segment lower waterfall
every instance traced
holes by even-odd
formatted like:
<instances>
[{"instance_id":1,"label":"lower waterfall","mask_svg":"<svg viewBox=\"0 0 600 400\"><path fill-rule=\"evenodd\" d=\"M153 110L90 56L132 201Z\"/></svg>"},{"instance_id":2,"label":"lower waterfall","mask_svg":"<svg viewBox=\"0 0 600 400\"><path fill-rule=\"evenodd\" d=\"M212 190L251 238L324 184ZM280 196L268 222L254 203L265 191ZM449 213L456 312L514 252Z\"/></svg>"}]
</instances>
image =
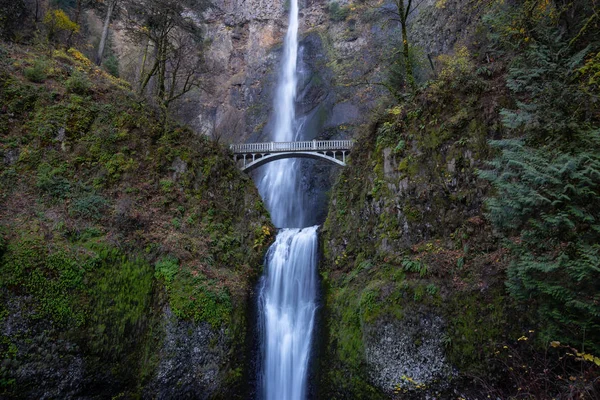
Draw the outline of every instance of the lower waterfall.
<instances>
[{"instance_id":1,"label":"lower waterfall","mask_svg":"<svg viewBox=\"0 0 600 400\"><path fill-rule=\"evenodd\" d=\"M267 264L268 270L261 283L259 302L259 312L261 316L262 345L263 349L262 372L262 397L267 400L303 400L306 396L306 380L316 308L317 278L316 273L317 251L317 226L300 229L284 229L279 232L267 255Z\"/></svg>"}]
</instances>

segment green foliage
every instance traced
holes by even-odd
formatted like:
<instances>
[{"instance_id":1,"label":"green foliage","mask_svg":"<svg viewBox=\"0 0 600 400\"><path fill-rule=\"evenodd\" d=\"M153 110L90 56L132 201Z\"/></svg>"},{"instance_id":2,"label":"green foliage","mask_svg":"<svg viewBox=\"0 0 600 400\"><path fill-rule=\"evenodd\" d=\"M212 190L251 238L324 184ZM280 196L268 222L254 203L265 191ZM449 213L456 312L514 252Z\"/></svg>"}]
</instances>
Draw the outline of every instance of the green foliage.
<instances>
[{"instance_id":1,"label":"green foliage","mask_svg":"<svg viewBox=\"0 0 600 400\"><path fill-rule=\"evenodd\" d=\"M66 80L65 85L69 92L78 94L83 95L87 94L91 88L92 84L87 77L87 75L76 69L75 69L69 78Z\"/></svg>"},{"instance_id":2,"label":"green foliage","mask_svg":"<svg viewBox=\"0 0 600 400\"><path fill-rule=\"evenodd\" d=\"M213 328L217 328L230 321L233 310L231 299L228 289L224 287L220 287L214 280L207 280L202 274L187 270L183 270L173 282L169 292L170 302L173 312L178 318L185 319L191 319L197 322L202 321L208 322Z\"/></svg>"},{"instance_id":3,"label":"green foliage","mask_svg":"<svg viewBox=\"0 0 600 400\"><path fill-rule=\"evenodd\" d=\"M551 340L560 339L600 351L600 285L600 221L600 129L589 108L591 100L577 80L584 60L590 52L590 46L576 48L573 41L566 40L558 27L553 25L553 16L545 13L535 25L514 15L519 35L529 35L520 44L521 54L515 58L508 73L507 84L516 99L516 109L502 109L502 122L510 134L522 137L491 142L500 154L490 165L491 169L480 173L481 177L491 182L497 195L487 200L488 216L496 228L511 240L506 243L513 257L508 272L507 288L514 297L535 307L541 320L546 322L542 335Z\"/></svg>"},{"instance_id":4,"label":"green foliage","mask_svg":"<svg viewBox=\"0 0 600 400\"><path fill-rule=\"evenodd\" d=\"M492 182L499 194L487 202L489 219L500 229L509 235L513 232L519 232L520 240L509 245L515 259L509 270L508 288L513 295L522 300L534 299L543 317L552 322L547 334L555 339L585 341L587 346L597 347L600 338L595 334L600 331L600 285L600 244L600 135L595 131L590 137L580 139L585 148L573 153L564 153L554 148L534 148L524 145L522 141L508 140L492 143L503 152L492 164L494 170L482 172L480 176Z\"/></svg>"},{"instance_id":5,"label":"green foliage","mask_svg":"<svg viewBox=\"0 0 600 400\"><path fill-rule=\"evenodd\" d=\"M416 84L420 84L424 82L429 78L430 68L426 56L420 49L413 46L409 46L408 53L408 63L410 63L410 71L412 71L412 78L408 77L407 65L407 61L403 54L401 49L395 49L393 53L394 57L391 61L386 82L387 87L391 94L400 100L404 99L404 92L407 87Z\"/></svg>"},{"instance_id":6,"label":"green foliage","mask_svg":"<svg viewBox=\"0 0 600 400\"><path fill-rule=\"evenodd\" d=\"M441 65L441 70L438 77L443 81L450 82L458 88L461 85L466 83L470 78L471 80L474 69L474 65L471 59L471 56L466 46L457 46L454 50L454 54L450 55L441 55L438 57L438 61Z\"/></svg>"},{"instance_id":7,"label":"green foliage","mask_svg":"<svg viewBox=\"0 0 600 400\"><path fill-rule=\"evenodd\" d=\"M378 302L380 293L377 287L372 286L365 289L361 294L360 301L359 301L361 317L364 322L368 323L373 322L379 313L377 312L379 308Z\"/></svg>"},{"instance_id":8,"label":"green foliage","mask_svg":"<svg viewBox=\"0 0 600 400\"><path fill-rule=\"evenodd\" d=\"M134 388L155 372L148 361L159 357L163 305L167 302L176 317L197 322L204 321L227 332L234 344L226 343L224 371L241 366L236 355L243 351L247 295L262 259L262 250L271 239L272 229L263 206L248 180L243 180L223 148L197 136L187 128L165 128L150 109L140 104L134 94L113 86L114 80L101 71L92 70L82 55L74 50L55 52L46 73L54 79L37 86L17 74L36 57L35 49L12 45L0 51L0 157L6 160L0 174L0 201L17 212L0 212L0 320L5 319L3 304L10 298L10 312L20 306L29 329L0 337L0 360L15 352L17 363L0 366L0 398L20 368L30 362L52 365L58 357L81 357L86 365L86 377L113 377L118 387ZM188 169L172 180L172 164L177 157L188 165ZM38 341L36 330L50 328L33 352L28 340ZM53 342L59 337L74 345L68 348ZM10 398L26 391L17 385ZM152 264L138 257L142 254L157 263ZM96 86L78 85L79 78ZM167 253L184 260L181 265ZM119 243L118 250L105 243ZM164 207L163 199L168 199L171 207ZM112 389L102 389L107 396Z\"/></svg>"},{"instance_id":9,"label":"green foliage","mask_svg":"<svg viewBox=\"0 0 600 400\"><path fill-rule=\"evenodd\" d=\"M426 292L431 296L433 296L437 294L439 290L439 289L435 284L431 283L426 286Z\"/></svg>"},{"instance_id":10,"label":"green foliage","mask_svg":"<svg viewBox=\"0 0 600 400\"><path fill-rule=\"evenodd\" d=\"M52 42L58 39L59 34L68 34L79 33L80 27L77 23L73 22L63 10L59 9L50 9L44 16L43 22L48 32L48 40Z\"/></svg>"},{"instance_id":11,"label":"green foliage","mask_svg":"<svg viewBox=\"0 0 600 400\"><path fill-rule=\"evenodd\" d=\"M511 302L501 287L488 294L476 293L458 293L450 298L447 305L448 311L448 326L444 340L447 354L451 362L459 368L470 373L479 374L495 366L486 365L494 350L494 342L501 339L510 325L507 320L507 310L510 310ZM491 376L487 379L496 379L496 376Z\"/></svg>"},{"instance_id":12,"label":"green foliage","mask_svg":"<svg viewBox=\"0 0 600 400\"><path fill-rule=\"evenodd\" d=\"M38 98L38 90L34 85L21 83L20 81L8 76L0 76L0 83L2 84L3 96L3 101L10 113L14 113L20 115L25 112L31 111L34 107Z\"/></svg>"},{"instance_id":13,"label":"green foliage","mask_svg":"<svg viewBox=\"0 0 600 400\"><path fill-rule=\"evenodd\" d=\"M49 67L47 60L41 58L37 58L34 62L33 66L25 68L23 72L26 78L31 82L40 83L47 79L47 72Z\"/></svg>"},{"instance_id":14,"label":"green foliage","mask_svg":"<svg viewBox=\"0 0 600 400\"><path fill-rule=\"evenodd\" d=\"M96 220L100 219L103 210L108 204L107 200L102 196L93 192L91 193L86 193L73 200L70 207L72 215Z\"/></svg>"},{"instance_id":15,"label":"green foliage","mask_svg":"<svg viewBox=\"0 0 600 400\"><path fill-rule=\"evenodd\" d=\"M584 65L576 71L577 77L581 80L581 84L584 91L591 94L598 95L600 91L600 52L598 52L594 55L592 55L586 59Z\"/></svg>"},{"instance_id":16,"label":"green foliage","mask_svg":"<svg viewBox=\"0 0 600 400\"><path fill-rule=\"evenodd\" d=\"M414 260L413 259L405 258L402 262L403 269L407 272L413 272L418 273L421 277L425 277L428 273L428 269L425 263L418 259Z\"/></svg>"},{"instance_id":17,"label":"green foliage","mask_svg":"<svg viewBox=\"0 0 600 400\"><path fill-rule=\"evenodd\" d=\"M567 57L568 45L561 42L548 44L540 43L531 44L523 54L515 59L509 71L506 85L518 96L524 96L517 101L517 110L502 109L502 121L507 128L520 132L527 132L528 139L537 141L568 140L586 127L581 124L587 110L580 107L586 102L585 96L572 81L572 76L590 49L586 48Z\"/></svg>"},{"instance_id":18,"label":"green foliage","mask_svg":"<svg viewBox=\"0 0 600 400\"><path fill-rule=\"evenodd\" d=\"M53 199L63 199L69 196L71 189L71 182L63 176L65 173L65 167L53 168L49 163L43 163L38 166L37 181L36 186Z\"/></svg>"},{"instance_id":19,"label":"green foliage","mask_svg":"<svg viewBox=\"0 0 600 400\"><path fill-rule=\"evenodd\" d=\"M113 54L111 54L103 63L103 65L108 72L113 76L118 78L119 76L119 62L117 57Z\"/></svg>"},{"instance_id":20,"label":"green foliage","mask_svg":"<svg viewBox=\"0 0 600 400\"><path fill-rule=\"evenodd\" d=\"M163 279L168 288L179 270L179 263L177 259L171 257L167 257L163 258L156 262L155 267L155 277L158 279Z\"/></svg>"},{"instance_id":21,"label":"green foliage","mask_svg":"<svg viewBox=\"0 0 600 400\"><path fill-rule=\"evenodd\" d=\"M6 252L0 260L0 287L18 287L32 295L35 300L35 318L50 318L60 326L81 326L85 320L85 311L74 302L75 294L81 292L84 287L83 278L86 269L85 265L81 266L79 262L71 255L65 252L49 252L41 238L31 237L10 243L7 247Z\"/></svg>"},{"instance_id":22,"label":"green foliage","mask_svg":"<svg viewBox=\"0 0 600 400\"><path fill-rule=\"evenodd\" d=\"M334 1L334 2L329 3L328 10L330 15L330 19L336 22L340 22L346 20L350 12L350 6L340 6L338 2Z\"/></svg>"},{"instance_id":23,"label":"green foliage","mask_svg":"<svg viewBox=\"0 0 600 400\"><path fill-rule=\"evenodd\" d=\"M155 277L163 281L165 285L169 299L169 303L174 314L181 319L190 319L197 322L202 321L208 322L212 327L217 328L223 324L229 322L233 313L233 308L228 288L219 285L213 280L209 280L201 273L186 266L180 266L178 260L172 257L165 257L155 263Z\"/></svg>"},{"instance_id":24,"label":"green foliage","mask_svg":"<svg viewBox=\"0 0 600 400\"><path fill-rule=\"evenodd\" d=\"M172 180L168 179L163 179L159 182L161 190L164 193L168 193L172 192L174 187L174 183Z\"/></svg>"}]
</instances>

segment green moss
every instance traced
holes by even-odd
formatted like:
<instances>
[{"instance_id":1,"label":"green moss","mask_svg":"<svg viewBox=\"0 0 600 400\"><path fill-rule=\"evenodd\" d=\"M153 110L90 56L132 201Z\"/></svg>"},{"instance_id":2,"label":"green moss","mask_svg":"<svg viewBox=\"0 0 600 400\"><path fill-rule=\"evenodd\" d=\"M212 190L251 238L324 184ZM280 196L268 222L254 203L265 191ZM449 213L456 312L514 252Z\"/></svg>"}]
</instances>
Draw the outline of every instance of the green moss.
<instances>
[{"instance_id":1,"label":"green moss","mask_svg":"<svg viewBox=\"0 0 600 400\"><path fill-rule=\"evenodd\" d=\"M7 287L18 287L22 288L36 299L36 311L35 318L51 318L58 324L64 327L70 325L81 326L85 319L85 312L73 300L72 296L76 293L80 293L83 289L83 278L87 265L82 265L71 255L62 251L50 252L46 248L42 239L34 235L9 244L5 253L0 261L0 286Z\"/></svg>"},{"instance_id":2,"label":"green moss","mask_svg":"<svg viewBox=\"0 0 600 400\"><path fill-rule=\"evenodd\" d=\"M151 303L152 285L152 269L149 263L141 258L129 257L118 250L110 247L102 245L96 248L96 256L89 260L89 264L93 269L88 277L89 286L86 291L89 297L89 304L90 310L87 324L91 341L88 346L94 352L119 358L130 346L134 346L150 316L149 312Z\"/></svg>"},{"instance_id":3,"label":"green moss","mask_svg":"<svg viewBox=\"0 0 600 400\"><path fill-rule=\"evenodd\" d=\"M490 368L487 363L495 349L495 344L508 333L510 317L506 313L509 300L502 291L488 294L485 299L477 293L464 293L452 297L448 307L450 317L448 321L449 325L447 330L448 338L447 354L451 362L465 372L480 373ZM485 303L485 307L480 306Z\"/></svg>"}]
</instances>

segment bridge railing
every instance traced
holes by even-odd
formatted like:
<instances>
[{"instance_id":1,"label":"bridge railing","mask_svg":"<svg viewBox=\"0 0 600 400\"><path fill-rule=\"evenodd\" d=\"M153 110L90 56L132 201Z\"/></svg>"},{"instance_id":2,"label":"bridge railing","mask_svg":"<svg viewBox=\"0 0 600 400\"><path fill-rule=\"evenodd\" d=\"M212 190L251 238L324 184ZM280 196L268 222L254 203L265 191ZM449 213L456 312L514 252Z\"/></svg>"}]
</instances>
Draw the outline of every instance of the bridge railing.
<instances>
[{"instance_id":1,"label":"bridge railing","mask_svg":"<svg viewBox=\"0 0 600 400\"><path fill-rule=\"evenodd\" d=\"M283 142L267 142L259 143L233 144L229 147L235 154L254 153L266 153L279 152L302 151L315 151L338 150L350 150L354 144L353 140L324 140L320 141L315 140L311 141Z\"/></svg>"}]
</instances>

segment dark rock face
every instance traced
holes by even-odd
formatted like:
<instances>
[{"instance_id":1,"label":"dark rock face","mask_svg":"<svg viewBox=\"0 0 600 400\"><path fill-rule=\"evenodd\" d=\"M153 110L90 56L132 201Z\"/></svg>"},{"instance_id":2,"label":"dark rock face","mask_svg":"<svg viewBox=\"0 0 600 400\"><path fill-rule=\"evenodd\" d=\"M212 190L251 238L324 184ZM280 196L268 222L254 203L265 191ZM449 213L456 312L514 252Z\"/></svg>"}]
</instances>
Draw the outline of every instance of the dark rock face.
<instances>
[{"instance_id":1,"label":"dark rock face","mask_svg":"<svg viewBox=\"0 0 600 400\"><path fill-rule=\"evenodd\" d=\"M161 399L204 399L224 396L226 388L223 382L223 375L222 366L228 362L228 353L231 348L231 340L225 333L224 329L217 330L213 329L206 323L195 323L178 320L166 306L163 315L163 322L164 332L159 353L159 363L157 367L157 372L145 389L146 396Z\"/></svg>"},{"instance_id":2,"label":"dark rock face","mask_svg":"<svg viewBox=\"0 0 600 400\"><path fill-rule=\"evenodd\" d=\"M8 312L0 333L6 338L10 338L15 353L13 358L3 360L2 367L13 371L10 375L20 386L16 398L31 399L52 399L56 398L73 399L88 399L110 395L115 388L121 388L129 382L125 380L116 380L104 371L90 371L87 367L81 347L73 337L73 332L55 328L51 321L39 321L32 323L35 316L32 310L33 305L30 297L18 296L4 304Z\"/></svg>"},{"instance_id":3,"label":"dark rock face","mask_svg":"<svg viewBox=\"0 0 600 400\"><path fill-rule=\"evenodd\" d=\"M458 0L448 0L441 2L434 0L425 0L409 20L410 26L409 34L413 45L432 56L452 53L456 44L473 39L476 24L480 19L480 10L484 6L471 4Z\"/></svg>"}]
</instances>

